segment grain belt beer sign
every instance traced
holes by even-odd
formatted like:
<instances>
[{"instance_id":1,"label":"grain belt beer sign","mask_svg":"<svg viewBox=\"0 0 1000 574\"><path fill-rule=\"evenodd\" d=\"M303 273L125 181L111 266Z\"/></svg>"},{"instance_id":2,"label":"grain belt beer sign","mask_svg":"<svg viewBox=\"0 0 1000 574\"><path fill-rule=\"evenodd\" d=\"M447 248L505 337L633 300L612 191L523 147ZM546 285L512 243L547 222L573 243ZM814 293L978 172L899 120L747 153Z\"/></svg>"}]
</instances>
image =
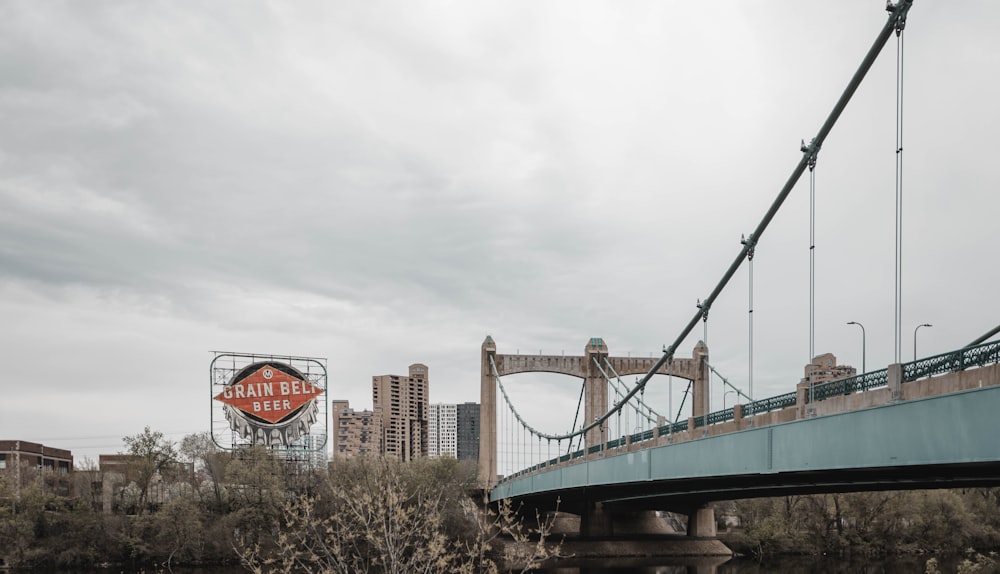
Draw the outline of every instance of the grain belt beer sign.
<instances>
[{"instance_id":1,"label":"grain belt beer sign","mask_svg":"<svg viewBox=\"0 0 1000 574\"><path fill-rule=\"evenodd\" d=\"M252 363L238 370L213 399L222 403L230 427L241 438L257 445L272 446L280 445L286 446L308 434L311 426L317 421L318 408L316 399L326 391L312 383L299 370L284 362L268 360Z\"/></svg>"}]
</instances>

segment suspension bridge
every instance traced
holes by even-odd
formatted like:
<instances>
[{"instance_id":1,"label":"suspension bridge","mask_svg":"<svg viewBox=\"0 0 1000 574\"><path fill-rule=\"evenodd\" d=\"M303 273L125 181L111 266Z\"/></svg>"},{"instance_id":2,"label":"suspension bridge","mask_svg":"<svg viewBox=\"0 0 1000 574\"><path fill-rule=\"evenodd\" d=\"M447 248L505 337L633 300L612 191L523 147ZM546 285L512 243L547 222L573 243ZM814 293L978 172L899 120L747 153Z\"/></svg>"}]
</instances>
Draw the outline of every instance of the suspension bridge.
<instances>
[{"instance_id":1,"label":"suspension bridge","mask_svg":"<svg viewBox=\"0 0 1000 574\"><path fill-rule=\"evenodd\" d=\"M637 371L650 360L610 356L602 339L590 339L582 356L499 355L490 336L482 343L482 416L494 415L493 420L481 419L480 479L491 485L490 500L512 499L536 509L565 511L581 516L581 534L595 536L614 534L613 523L641 511L671 511L689 515L689 535L713 536L716 525L708 502L730 499L812 493L1000 485L1000 445L996 412L1000 411L1000 342L989 342L865 373L824 381L828 369L820 365L791 392L707 413L704 407L710 372L708 348L699 343L689 359L673 359L663 371L690 381L692 412L685 420L665 422L663 416L650 417L650 408L641 401L615 404L611 411L600 410L611 394L625 392L618 375ZM610 424L597 424L583 432L550 435L529 427L504 394L502 377L537 370L584 378L585 411L622 416L627 409L637 421L656 421L646 430L610 438ZM502 407L510 410L521 427L522 449L537 441L556 449L556 455L502 477L496 474L496 393L489 390L501 389ZM612 419L585 415L584 420Z\"/></svg>"},{"instance_id":2,"label":"suspension bridge","mask_svg":"<svg viewBox=\"0 0 1000 574\"><path fill-rule=\"evenodd\" d=\"M900 296L902 153L902 37L912 0L887 5L887 21L816 136L801 146L802 157L779 193L709 296L698 302L697 312L659 358L613 357L605 340L591 337L580 356L501 354L491 336L481 346L481 415L479 477L492 502L510 500L530 508L579 514L581 535L595 537L613 535L620 524L644 513L663 510L687 514L689 536L715 536L715 523L710 501L810 493L1000 485L1000 445L996 412L1000 412L1000 342L988 342L997 330L951 352L904 363L901 359L901 325ZM812 174L822 144L891 35L897 36L897 175L895 361L882 369L861 373L835 363L833 355L814 355L813 262L810 258L810 356L814 358L801 381L790 381L788 393L760 399L730 383L713 368L706 343L699 340L687 358L677 353L698 323L706 322L713 303L745 261L751 270L750 338L752 362L752 263L755 246L801 176L808 170L813 194ZM504 386L504 377L533 372L555 373L583 379L573 429L564 433L550 433L523 417ZM681 409L660 412L644 399L645 389L655 375L687 381ZM509 432L508 444L527 453L524 466L498 473L498 437ZM739 397L732 407L711 411L708 394L713 374ZM631 386L621 378L642 375ZM620 433L622 420L633 432ZM687 402L690 416L680 418ZM498 415L507 422L498 429Z\"/></svg>"}]
</instances>

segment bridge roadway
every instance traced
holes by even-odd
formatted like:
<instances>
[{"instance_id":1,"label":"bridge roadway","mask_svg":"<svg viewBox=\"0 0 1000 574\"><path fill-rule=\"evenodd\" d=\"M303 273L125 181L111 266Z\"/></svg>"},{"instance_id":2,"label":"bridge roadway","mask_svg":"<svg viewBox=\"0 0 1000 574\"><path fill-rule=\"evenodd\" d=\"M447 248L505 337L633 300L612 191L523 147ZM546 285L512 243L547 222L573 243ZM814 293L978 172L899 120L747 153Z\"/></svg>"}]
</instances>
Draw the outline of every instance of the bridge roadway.
<instances>
[{"instance_id":1,"label":"bridge roadway","mask_svg":"<svg viewBox=\"0 0 1000 574\"><path fill-rule=\"evenodd\" d=\"M864 405L857 410L824 414L822 400L798 419L713 435L695 428L700 437L674 443L671 437L659 437L672 442L639 450L640 444L591 454L562 465L544 466L533 472L504 480L490 491L491 502L506 498L540 510L558 510L581 515L585 524L598 507L600 513L666 510L694 515L710 501L812 493L987 486L1000 485L1000 366L994 365L897 385L895 393L891 388L838 397L841 406L866 395L884 397L877 406Z\"/></svg>"}]
</instances>

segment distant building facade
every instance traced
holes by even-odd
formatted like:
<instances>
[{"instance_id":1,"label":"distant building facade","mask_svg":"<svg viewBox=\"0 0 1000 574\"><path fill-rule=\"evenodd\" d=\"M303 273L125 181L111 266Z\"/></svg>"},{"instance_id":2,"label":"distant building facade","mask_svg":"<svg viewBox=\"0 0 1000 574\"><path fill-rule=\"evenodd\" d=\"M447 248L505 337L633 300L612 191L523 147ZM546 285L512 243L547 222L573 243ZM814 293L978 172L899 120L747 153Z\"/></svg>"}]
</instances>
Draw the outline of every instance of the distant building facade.
<instances>
[{"instance_id":1,"label":"distant building facade","mask_svg":"<svg viewBox=\"0 0 1000 574\"><path fill-rule=\"evenodd\" d=\"M140 503L134 488L130 492L128 487L144 480L149 480L144 510L156 510L178 494L171 486L179 481L186 481L193 476L195 471L193 462L174 461L155 470L152 476L144 477L144 473L149 472L148 462L140 455L120 454L100 454L98 458L98 471L92 483L93 493L100 493L101 507L105 513L119 513L133 514L139 511Z\"/></svg>"},{"instance_id":2,"label":"distant building facade","mask_svg":"<svg viewBox=\"0 0 1000 574\"><path fill-rule=\"evenodd\" d=\"M428 455L429 409L429 382L427 365L417 363L409 366L409 376L390 375L374 376L372 380L373 396L373 411L380 420L381 434L379 451L384 455L394 457L402 461L407 461Z\"/></svg>"},{"instance_id":3,"label":"distant building facade","mask_svg":"<svg viewBox=\"0 0 1000 574\"><path fill-rule=\"evenodd\" d=\"M301 441L305 452L297 453L297 458L310 469L318 469L325 468L328 462L326 450L323 447L326 441L322 434L311 433L302 437Z\"/></svg>"},{"instance_id":4,"label":"distant building facade","mask_svg":"<svg viewBox=\"0 0 1000 574\"><path fill-rule=\"evenodd\" d=\"M46 446L39 443L16 440L0 440L0 472L13 477L12 482L15 494L19 496L20 490L34 480L41 479L49 490L55 494L63 496L70 495L71 485L69 477L73 470L73 457L71 451Z\"/></svg>"},{"instance_id":5,"label":"distant building facade","mask_svg":"<svg viewBox=\"0 0 1000 574\"><path fill-rule=\"evenodd\" d=\"M359 456L371 454L380 454L381 422L381 416L372 410L356 411L349 406L349 402L345 400L331 401L332 421L332 450L334 458L353 458Z\"/></svg>"},{"instance_id":6,"label":"distant building facade","mask_svg":"<svg viewBox=\"0 0 1000 574\"><path fill-rule=\"evenodd\" d=\"M429 431L429 457L451 456L460 460L478 460L480 407L478 403L467 402L459 404L430 404Z\"/></svg>"},{"instance_id":7,"label":"distant building facade","mask_svg":"<svg viewBox=\"0 0 1000 574\"><path fill-rule=\"evenodd\" d=\"M472 402L457 404L457 424L456 457L460 460L478 460L479 455L480 423L480 404Z\"/></svg>"},{"instance_id":8,"label":"distant building facade","mask_svg":"<svg viewBox=\"0 0 1000 574\"><path fill-rule=\"evenodd\" d=\"M801 382L804 383L818 384L848 377L856 375L856 368L849 366L836 364L836 357L831 352L816 356L804 369L804 377Z\"/></svg>"},{"instance_id":9,"label":"distant building facade","mask_svg":"<svg viewBox=\"0 0 1000 574\"><path fill-rule=\"evenodd\" d=\"M459 459L478 460L480 407L478 403L446 404L429 404L429 373L426 365L418 363L409 366L408 376L394 375L373 376L372 381L373 410L354 411L346 400L331 400L332 426L332 449L334 458L349 458L366 454L390 456L406 462L415 458L449 456Z\"/></svg>"},{"instance_id":10,"label":"distant building facade","mask_svg":"<svg viewBox=\"0 0 1000 574\"><path fill-rule=\"evenodd\" d=\"M430 404L429 408L428 455L433 458L445 456L457 457L457 404Z\"/></svg>"}]
</instances>

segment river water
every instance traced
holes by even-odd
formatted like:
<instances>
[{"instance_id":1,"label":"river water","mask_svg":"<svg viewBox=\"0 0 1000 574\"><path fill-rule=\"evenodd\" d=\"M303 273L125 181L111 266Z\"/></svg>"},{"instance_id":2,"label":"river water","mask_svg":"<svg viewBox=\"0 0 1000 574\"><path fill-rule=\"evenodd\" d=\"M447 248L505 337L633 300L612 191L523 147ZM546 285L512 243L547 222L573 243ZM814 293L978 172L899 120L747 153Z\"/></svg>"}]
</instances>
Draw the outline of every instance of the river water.
<instances>
[{"instance_id":1,"label":"river water","mask_svg":"<svg viewBox=\"0 0 1000 574\"><path fill-rule=\"evenodd\" d=\"M662 559L636 560L611 559L607 560L593 560L578 566L553 568L543 571L550 574L574 574L623 573L628 572L666 574L791 574L838 573L891 574L924 574L924 560L915 558L884 560L848 560L841 558L815 557L782 557L763 562L747 558L735 558L730 560L705 558L684 558L667 562ZM954 572L954 569L942 569L942 572Z\"/></svg>"},{"instance_id":2,"label":"river water","mask_svg":"<svg viewBox=\"0 0 1000 574\"><path fill-rule=\"evenodd\" d=\"M781 557L760 563L752 559L738 558L729 560L706 558L686 558L667 561L663 559L614 559L590 560L580 564L566 564L540 571L546 574L622 574L626 573L647 574L860 574L923 574L928 556L870 560L848 559L828 557ZM183 574L245 574L245 570L238 567L215 567L211 568L173 568L171 572L165 569L149 568L138 570L124 570L117 568L88 570L52 571L43 574L158 574L162 573ZM939 560L941 574L950 574L956 572L961 556ZM976 574L999 574L1000 569L981 570Z\"/></svg>"},{"instance_id":3,"label":"river water","mask_svg":"<svg viewBox=\"0 0 1000 574\"><path fill-rule=\"evenodd\" d=\"M926 563L930 556L915 556L886 559L849 559L829 557L781 557L762 562L747 558L723 559L689 558L666 562L662 559L636 560L616 559L590 560L585 564L559 567L543 570L546 574L622 574L626 573L673 574L853 574L925 574ZM940 573L945 574L955 573L962 557L938 558ZM998 574L1000 569L979 570L977 574Z\"/></svg>"}]
</instances>

